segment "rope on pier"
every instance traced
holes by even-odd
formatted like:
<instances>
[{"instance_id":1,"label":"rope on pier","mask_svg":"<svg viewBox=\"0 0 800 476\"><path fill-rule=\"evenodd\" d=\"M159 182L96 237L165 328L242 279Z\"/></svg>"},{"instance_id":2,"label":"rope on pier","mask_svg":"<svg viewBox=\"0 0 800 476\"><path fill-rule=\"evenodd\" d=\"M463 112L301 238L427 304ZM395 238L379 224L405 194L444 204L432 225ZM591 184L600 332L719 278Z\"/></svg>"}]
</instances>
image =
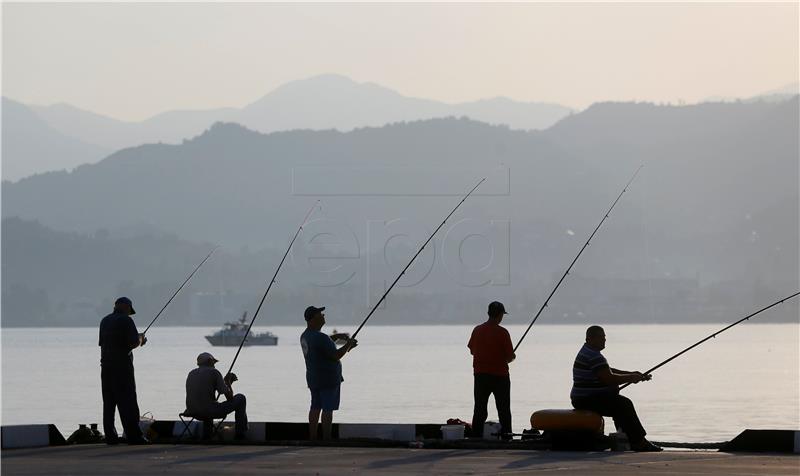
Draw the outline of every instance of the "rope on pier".
<instances>
[{"instance_id":1,"label":"rope on pier","mask_svg":"<svg viewBox=\"0 0 800 476\"><path fill-rule=\"evenodd\" d=\"M671 448L705 449L719 449L729 442L710 442L706 443L698 442L694 443L688 442L659 442L653 441L653 443L659 446Z\"/></svg>"}]
</instances>

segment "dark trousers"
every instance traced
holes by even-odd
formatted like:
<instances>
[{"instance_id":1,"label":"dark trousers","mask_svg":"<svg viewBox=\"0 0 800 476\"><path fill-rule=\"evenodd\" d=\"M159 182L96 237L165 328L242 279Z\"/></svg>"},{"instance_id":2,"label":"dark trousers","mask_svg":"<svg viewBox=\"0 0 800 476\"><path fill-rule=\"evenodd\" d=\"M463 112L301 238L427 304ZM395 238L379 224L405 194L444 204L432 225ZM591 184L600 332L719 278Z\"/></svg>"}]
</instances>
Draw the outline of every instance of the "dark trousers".
<instances>
[{"instance_id":1,"label":"dark trousers","mask_svg":"<svg viewBox=\"0 0 800 476\"><path fill-rule=\"evenodd\" d=\"M114 442L118 437L115 425L115 412L118 408L123 428L129 441L141 440L142 434L139 425L140 414L137 400L135 380L132 365L111 366L107 365L101 367L101 382L103 402L103 426L107 441Z\"/></svg>"},{"instance_id":2,"label":"dark trousers","mask_svg":"<svg viewBox=\"0 0 800 476\"><path fill-rule=\"evenodd\" d=\"M638 417L632 401L624 396L618 395L610 394L591 397L576 398L572 400L573 408L581 410L588 410L593 411L602 415L612 417L617 428L626 433L630 442L635 443L640 441L645 437L646 433Z\"/></svg>"},{"instance_id":3,"label":"dark trousers","mask_svg":"<svg viewBox=\"0 0 800 476\"><path fill-rule=\"evenodd\" d=\"M500 376L488 374L474 374L474 410L472 422L472 436L477 437L482 437L484 425L488 416L487 408L489 396L493 394L503 434L511 433L510 386L510 376Z\"/></svg>"},{"instance_id":4,"label":"dark trousers","mask_svg":"<svg viewBox=\"0 0 800 476\"><path fill-rule=\"evenodd\" d=\"M204 436L210 436L210 426L213 425L213 418L223 418L232 412L235 412L235 434L237 438L243 438L247 432L248 422L246 412L246 397L242 394L235 394L232 399L224 402L216 403L215 408L201 419L204 423Z\"/></svg>"}]
</instances>

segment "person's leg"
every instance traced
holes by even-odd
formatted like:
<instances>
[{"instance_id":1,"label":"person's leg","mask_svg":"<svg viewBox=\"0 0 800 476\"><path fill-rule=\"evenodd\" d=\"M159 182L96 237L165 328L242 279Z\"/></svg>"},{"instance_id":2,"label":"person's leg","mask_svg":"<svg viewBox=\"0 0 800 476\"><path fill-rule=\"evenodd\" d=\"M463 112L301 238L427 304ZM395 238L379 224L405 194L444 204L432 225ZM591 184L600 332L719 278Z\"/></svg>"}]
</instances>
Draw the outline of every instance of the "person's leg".
<instances>
[{"instance_id":1,"label":"person's leg","mask_svg":"<svg viewBox=\"0 0 800 476\"><path fill-rule=\"evenodd\" d=\"M501 434L506 435L512 433L510 401L510 377L498 377L495 378L495 384L493 387L493 392L501 426ZM511 439L511 436L503 436L504 439Z\"/></svg>"},{"instance_id":2,"label":"person's leg","mask_svg":"<svg viewBox=\"0 0 800 476\"><path fill-rule=\"evenodd\" d=\"M212 437L213 431L215 427L214 421L214 417L210 417L204 416L199 419L202 424L202 440L210 440Z\"/></svg>"},{"instance_id":3,"label":"person's leg","mask_svg":"<svg viewBox=\"0 0 800 476\"><path fill-rule=\"evenodd\" d=\"M114 444L118 443L118 435L115 426L116 399L113 387L113 376L110 369L105 368L101 370L101 382L103 405L103 427L107 444Z\"/></svg>"},{"instance_id":4,"label":"person's leg","mask_svg":"<svg viewBox=\"0 0 800 476\"><path fill-rule=\"evenodd\" d=\"M333 411L339 410L340 402L340 393L341 385L320 390L322 414L323 440L330 440L332 437L332 431Z\"/></svg>"},{"instance_id":5,"label":"person's leg","mask_svg":"<svg viewBox=\"0 0 800 476\"><path fill-rule=\"evenodd\" d=\"M604 397L584 397L580 398L571 399L573 407L577 410L585 410L594 412L604 416L611 416L611 411L608 404L603 405Z\"/></svg>"},{"instance_id":6,"label":"person's leg","mask_svg":"<svg viewBox=\"0 0 800 476\"><path fill-rule=\"evenodd\" d=\"M123 427L127 437L128 443L134 443L141 442L143 439L139 424L140 413L137 401L135 381L132 367L131 369L120 370L118 381L117 392L118 406Z\"/></svg>"},{"instance_id":7,"label":"person's leg","mask_svg":"<svg viewBox=\"0 0 800 476\"><path fill-rule=\"evenodd\" d=\"M632 402L628 398L618 395L600 395L598 396L581 398L573 400L573 406L577 409L581 409L593 411L605 416L609 416L613 418L616 426L626 434L632 445L642 442L646 433L639 420Z\"/></svg>"},{"instance_id":8,"label":"person's leg","mask_svg":"<svg viewBox=\"0 0 800 476\"><path fill-rule=\"evenodd\" d=\"M492 390L488 375L482 374L474 374L474 408L472 422L472 437L482 438L483 434L483 427L488 415L487 407L490 394Z\"/></svg>"},{"instance_id":9,"label":"person's leg","mask_svg":"<svg viewBox=\"0 0 800 476\"><path fill-rule=\"evenodd\" d=\"M332 436L332 432L333 410L322 410L322 420L323 440L330 440Z\"/></svg>"},{"instance_id":10,"label":"person's leg","mask_svg":"<svg viewBox=\"0 0 800 476\"><path fill-rule=\"evenodd\" d=\"M320 417L321 409L317 408L311 408L309 411L308 422L309 420L309 440L317 440L317 431Z\"/></svg>"},{"instance_id":11,"label":"person's leg","mask_svg":"<svg viewBox=\"0 0 800 476\"><path fill-rule=\"evenodd\" d=\"M309 440L317 440L317 432L320 418L321 406L319 390L310 389L311 397L311 404L308 417L309 427Z\"/></svg>"},{"instance_id":12,"label":"person's leg","mask_svg":"<svg viewBox=\"0 0 800 476\"><path fill-rule=\"evenodd\" d=\"M626 434L632 446L642 442L646 433L639 419L634 406L631 400L621 395L616 395L610 402L612 416L616 425L622 429Z\"/></svg>"},{"instance_id":13,"label":"person's leg","mask_svg":"<svg viewBox=\"0 0 800 476\"><path fill-rule=\"evenodd\" d=\"M235 435L237 439L243 439L247 433L248 427L248 422L246 412L246 397L242 394L236 394L233 399L233 404L235 411Z\"/></svg>"},{"instance_id":14,"label":"person's leg","mask_svg":"<svg viewBox=\"0 0 800 476\"><path fill-rule=\"evenodd\" d=\"M215 404L213 410L207 415L212 418L226 418L232 413L234 414L236 423L235 438L239 440L243 439L247 433L247 398L239 392L232 399L221 402ZM213 419L210 424L213 425ZM209 433L209 437L212 435Z\"/></svg>"}]
</instances>

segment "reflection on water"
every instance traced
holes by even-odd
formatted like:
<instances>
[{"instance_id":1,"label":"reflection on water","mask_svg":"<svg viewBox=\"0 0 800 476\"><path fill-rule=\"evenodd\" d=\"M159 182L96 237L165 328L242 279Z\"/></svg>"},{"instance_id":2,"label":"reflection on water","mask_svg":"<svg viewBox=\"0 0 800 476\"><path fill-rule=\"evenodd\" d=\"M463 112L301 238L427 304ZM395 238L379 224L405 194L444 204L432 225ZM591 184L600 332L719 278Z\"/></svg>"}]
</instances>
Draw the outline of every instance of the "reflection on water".
<instances>
[{"instance_id":1,"label":"reflection on water","mask_svg":"<svg viewBox=\"0 0 800 476\"><path fill-rule=\"evenodd\" d=\"M651 439L675 441L726 441L746 428L797 429L800 419L800 389L798 373L798 324L763 324L743 323L656 371L653 381L629 387L624 393L633 399ZM341 410L335 416L336 421L371 422L442 423L449 418L471 419L472 407L471 358L466 346L471 326L366 326L359 335L359 347L343 359L344 375ZM67 435L80 423L101 422L101 405L97 330L88 328L50 329L3 329L2 334L2 424L54 423ZM248 347L243 350L234 369L239 377L235 390L246 394L251 421L305 421L309 402L304 376L304 364L299 345L300 327L272 327L281 340L277 347ZM517 432L528 426L531 412L543 408L568 408L572 361L583 340L584 326L535 325L511 366L513 427ZM224 372L237 349L233 347L210 347L203 338L212 328L156 327L148 332L149 344L134 352L140 409L151 412L159 419L175 419L184 406L184 383L198 353L209 350L221 361L218 365ZM716 324L689 325L606 325L608 340L604 353L613 367L630 370L645 370L723 326ZM515 343L525 326L508 326ZM497 417L490 402L490 419Z\"/></svg>"}]
</instances>

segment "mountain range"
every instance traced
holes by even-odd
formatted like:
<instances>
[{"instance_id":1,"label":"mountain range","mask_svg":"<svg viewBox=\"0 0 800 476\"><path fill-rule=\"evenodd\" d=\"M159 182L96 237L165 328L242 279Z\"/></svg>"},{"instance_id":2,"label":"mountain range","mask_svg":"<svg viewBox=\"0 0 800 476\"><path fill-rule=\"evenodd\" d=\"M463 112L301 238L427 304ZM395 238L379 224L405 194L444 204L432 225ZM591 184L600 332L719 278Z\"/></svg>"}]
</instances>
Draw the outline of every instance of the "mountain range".
<instances>
[{"instance_id":1,"label":"mountain range","mask_svg":"<svg viewBox=\"0 0 800 476\"><path fill-rule=\"evenodd\" d=\"M645 165L574 269L587 280L608 280L622 287L658 279L649 292L662 293L665 316L682 313L675 303L706 303L700 296L715 295L719 299L694 310L706 312L713 303L721 317L795 290L798 285L798 139L800 103L797 96L787 101L663 106L644 103L601 103L565 118L545 131L523 131L462 118L431 119L344 131L295 130L265 134L231 123L217 123L199 135L178 144L151 144L123 149L97 163L2 184L2 218L38 221L46 229L86 236L107 235L122 241L127 235L161 233L179 240L220 244L239 261L203 291L244 288L236 277L255 264L248 249L281 250L314 200L322 200L293 255L294 283L304 283L305 297L316 295L367 302L379 285L404 260L480 177L489 177L432 242L430 275L417 287L399 288L393 295L411 300L430 299L430 313L440 313L440 303L505 298L525 308L538 304L639 165ZM3 290L38 289L34 276L6 267L6 256L17 256L18 268L45 252L21 246L34 240L4 240ZM149 258L155 263L134 282L137 289L160 283L158 262L180 274L173 253L162 249ZM113 268L120 250L98 259L115 277L106 282L124 282L127 270ZM488 258L490 271L472 273L490 280L481 286L459 282L474 269L479 270ZM601 294L576 299L584 316L590 310ZM666 286L678 279L692 291L658 291L658 281ZM605 309L607 315L630 320L638 311ZM442 261L451 256L464 260L454 273ZM342 287L330 284L337 275L352 275ZM76 283L88 271L76 264ZM393 265L374 268L378 259L388 259ZM262 275L273 259L264 257ZM326 282L309 285L309 276Z\"/></svg>"},{"instance_id":2,"label":"mountain range","mask_svg":"<svg viewBox=\"0 0 800 476\"><path fill-rule=\"evenodd\" d=\"M51 126L30 108L22 104L3 97L2 102L2 176L4 180L15 180L38 173L54 170L70 169L82 164L96 162L109 154L112 149L85 141L61 132Z\"/></svg>"},{"instance_id":3,"label":"mountain range","mask_svg":"<svg viewBox=\"0 0 800 476\"><path fill-rule=\"evenodd\" d=\"M124 121L83 110L67 104L45 106L27 105L4 98L3 142L10 141L12 146L3 148L3 179L16 180L35 173L71 168L84 163L93 163L113 151L148 143L178 143L199 134L216 122L235 122L255 131L268 132L300 129L348 131L360 127L376 127L395 122L454 116L462 116L493 124L503 124L516 129L544 129L571 113L571 109L557 104L522 102L500 97L456 104L404 96L393 90L371 83L359 83L341 75L321 75L284 84L257 100L241 108L226 108L190 111L169 111L139 122ZM66 140L72 141L68 146L58 146ZM29 137L30 141L20 141L17 137Z\"/></svg>"}]
</instances>

